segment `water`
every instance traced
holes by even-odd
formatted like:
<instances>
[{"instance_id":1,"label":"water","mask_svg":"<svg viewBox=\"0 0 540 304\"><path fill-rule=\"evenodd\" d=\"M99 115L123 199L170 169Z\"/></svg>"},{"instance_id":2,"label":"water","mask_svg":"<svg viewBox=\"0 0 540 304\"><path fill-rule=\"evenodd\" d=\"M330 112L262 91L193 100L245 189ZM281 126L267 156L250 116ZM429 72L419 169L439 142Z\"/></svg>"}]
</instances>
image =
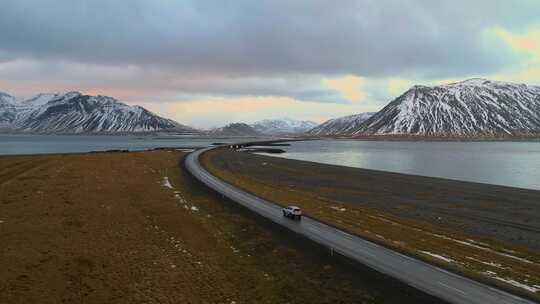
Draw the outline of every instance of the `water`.
<instances>
[{"instance_id":1,"label":"water","mask_svg":"<svg viewBox=\"0 0 540 304\"><path fill-rule=\"evenodd\" d=\"M274 156L346 166L396 172L477 182L540 190L540 143L536 142L394 142L343 140L321 140L317 141L293 142L290 147L280 147L288 152ZM43 135L0 135L0 155L17 154L71 153L112 150L126 150L137 151L163 147L176 147L207 146L217 142L236 142L256 139L193 137L122 136Z\"/></svg>"},{"instance_id":2,"label":"water","mask_svg":"<svg viewBox=\"0 0 540 304\"><path fill-rule=\"evenodd\" d=\"M317 141L293 142L290 147L283 147L287 152L279 155L271 154L274 156L338 165L387 171L484 183L540 190L540 143L536 142L397 142L375 141L339 140L319 140Z\"/></svg>"},{"instance_id":3,"label":"water","mask_svg":"<svg viewBox=\"0 0 540 304\"><path fill-rule=\"evenodd\" d=\"M64 153L70 153L111 150L124 150L137 151L151 149L161 147L176 147L207 146L217 142L233 142L239 140L232 138L188 137L144 136L118 136L78 135L0 135L0 155L27 154Z\"/></svg>"}]
</instances>

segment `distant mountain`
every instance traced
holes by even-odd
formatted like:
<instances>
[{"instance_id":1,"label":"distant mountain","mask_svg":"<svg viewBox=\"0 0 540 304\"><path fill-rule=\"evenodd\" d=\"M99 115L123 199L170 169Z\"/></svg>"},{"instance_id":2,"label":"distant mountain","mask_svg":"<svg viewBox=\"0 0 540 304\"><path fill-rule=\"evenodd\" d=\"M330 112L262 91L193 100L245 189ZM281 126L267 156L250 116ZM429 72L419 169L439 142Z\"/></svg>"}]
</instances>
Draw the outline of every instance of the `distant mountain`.
<instances>
[{"instance_id":1,"label":"distant mountain","mask_svg":"<svg viewBox=\"0 0 540 304\"><path fill-rule=\"evenodd\" d=\"M11 124L15 120L17 112L16 103L16 99L8 94L0 92L0 130L10 128Z\"/></svg>"},{"instance_id":2,"label":"distant mountain","mask_svg":"<svg viewBox=\"0 0 540 304\"><path fill-rule=\"evenodd\" d=\"M311 121L307 121L295 120L287 118L280 119L269 119L258 121L250 125L252 126L256 131L263 134L274 135L301 134L308 131L317 125L317 123Z\"/></svg>"},{"instance_id":3,"label":"distant mountain","mask_svg":"<svg viewBox=\"0 0 540 304\"><path fill-rule=\"evenodd\" d=\"M210 130L208 135L217 136L258 136L262 135L249 125L244 123L232 123L223 127Z\"/></svg>"},{"instance_id":4,"label":"distant mountain","mask_svg":"<svg viewBox=\"0 0 540 304\"><path fill-rule=\"evenodd\" d=\"M368 119L376 113L374 112L367 112L363 113L357 114L328 120L325 122L309 130L308 134L315 135L332 135L347 134L354 130L358 129L362 123Z\"/></svg>"},{"instance_id":5,"label":"distant mountain","mask_svg":"<svg viewBox=\"0 0 540 304\"><path fill-rule=\"evenodd\" d=\"M339 135L352 136L375 135L408 135L434 137L467 137L540 136L540 87L479 79L471 79L460 82L432 87L416 85L391 102L380 111L374 114L368 113L330 120L313 129L308 133L316 135Z\"/></svg>"},{"instance_id":6,"label":"distant mountain","mask_svg":"<svg viewBox=\"0 0 540 304\"><path fill-rule=\"evenodd\" d=\"M406 134L430 136L463 136L467 137L484 136L509 136L540 135L540 87L479 79L471 79L464 81L450 84L431 87L425 86L415 86L397 98L357 128L350 130L348 134Z\"/></svg>"},{"instance_id":7,"label":"distant mountain","mask_svg":"<svg viewBox=\"0 0 540 304\"><path fill-rule=\"evenodd\" d=\"M191 132L195 130L169 119L163 118L139 106L130 106L120 102L113 98L105 96L94 96L84 95L78 92L70 92L62 94L40 94L34 97L20 101L6 94L0 96L0 121L3 130L7 129L12 131L34 133L119 133L166 131Z\"/></svg>"}]
</instances>

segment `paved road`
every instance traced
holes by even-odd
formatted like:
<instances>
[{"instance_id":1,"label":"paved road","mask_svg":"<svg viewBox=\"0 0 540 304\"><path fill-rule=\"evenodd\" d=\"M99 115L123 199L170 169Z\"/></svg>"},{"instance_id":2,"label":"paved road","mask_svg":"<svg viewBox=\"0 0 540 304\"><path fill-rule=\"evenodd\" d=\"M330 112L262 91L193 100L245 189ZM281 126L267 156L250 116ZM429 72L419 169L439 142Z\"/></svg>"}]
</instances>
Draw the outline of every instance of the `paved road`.
<instances>
[{"instance_id":1,"label":"paved road","mask_svg":"<svg viewBox=\"0 0 540 304\"><path fill-rule=\"evenodd\" d=\"M333 249L334 251L387 275L395 278L413 287L451 303L480 303L484 304L507 303L534 303L527 300L449 272L419 260L409 257L324 224L305 216L301 221L292 221L282 216L281 208L277 205L245 192L221 180L207 172L200 164L198 159L201 154L215 147L195 151L185 158L185 166L193 176L217 192L253 211L281 225L318 243Z\"/></svg>"}]
</instances>

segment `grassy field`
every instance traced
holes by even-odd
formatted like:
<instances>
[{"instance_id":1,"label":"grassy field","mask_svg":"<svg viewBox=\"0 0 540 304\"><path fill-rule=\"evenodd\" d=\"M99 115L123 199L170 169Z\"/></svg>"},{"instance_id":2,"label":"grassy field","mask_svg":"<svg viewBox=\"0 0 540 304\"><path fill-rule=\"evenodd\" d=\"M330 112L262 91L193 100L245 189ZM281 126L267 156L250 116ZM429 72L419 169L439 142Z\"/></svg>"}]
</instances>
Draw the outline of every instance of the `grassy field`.
<instances>
[{"instance_id":1,"label":"grassy field","mask_svg":"<svg viewBox=\"0 0 540 304\"><path fill-rule=\"evenodd\" d=\"M175 150L131 153L101 153L73 155L27 156L0 157L0 303L284 303L428 303L433 301L367 270L354 269L342 261L329 258L328 254L292 238L284 231L273 229L272 225L212 193L185 174L178 165L184 155Z\"/></svg>"},{"instance_id":2,"label":"grassy field","mask_svg":"<svg viewBox=\"0 0 540 304\"><path fill-rule=\"evenodd\" d=\"M535 232L529 226L505 227L505 222L483 224L480 217L474 219L472 210L475 204L486 208L500 200L512 197L516 203L522 190L508 188L495 190L499 191L498 196L487 192L479 185L442 180L364 171L360 169L337 167L224 150L214 150L203 155L203 163L209 171L225 180L259 196L282 205L300 205L308 215L399 251L413 255L441 266L536 299L540 299L540 251L523 244L538 242L538 233L535 239L522 239L522 233L535 237ZM517 209L526 214L528 210L514 203L507 214L498 214L500 218L512 218L518 216ZM468 199L462 211L456 209L455 201L461 198L457 191L463 191ZM433 198L447 199L446 208L441 204L434 210ZM494 197L494 201L482 201L488 194ZM447 193L440 189L437 183L443 183ZM361 172L362 176L355 176L355 170ZM451 218L448 213L455 213ZM539 204L535 201L528 204Z\"/></svg>"}]
</instances>

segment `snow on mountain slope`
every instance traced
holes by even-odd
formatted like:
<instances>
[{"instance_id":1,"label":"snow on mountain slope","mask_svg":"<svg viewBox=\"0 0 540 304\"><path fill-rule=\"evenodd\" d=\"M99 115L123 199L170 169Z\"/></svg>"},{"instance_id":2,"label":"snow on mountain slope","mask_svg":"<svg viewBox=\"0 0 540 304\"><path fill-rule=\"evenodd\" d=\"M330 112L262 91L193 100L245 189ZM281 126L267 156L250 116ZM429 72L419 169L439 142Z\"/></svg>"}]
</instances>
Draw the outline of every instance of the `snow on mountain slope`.
<instances>
[{"instance_id":1,"label":"snow on mountain slope","mask_svg":"<svg viewBox=\"0 0 540 304\"><path fill-rule=\"evenodd\" d=\"M15 97L5 93L0 92L0 129L9 128L16 117L17 112L16 101Z\"/></svg>"},{"instance_id":2,"label":"snow on mountain slope","mask_svg":"<svg viewBox=\"0 0 540 304\"><path fill-rule=\"evenodd\" d=\"M367 112L363 113L357 114L328 120L312 129L307 133L314 135L329 135L346 134L352 131L357 129L362 123L376 113L374 112Z\"/></svg>"},{"instance_id":3,"label":"snow on mountain slope","mask_svg":"<svg viewBox=\"0 0 540 304\"><path fill-rule=\"evenodd\" d=\"M54 99L57 99L66 94L56 93L42 93L37 95L36 95L28 99L23 100L19 103L21 106L30 107L34 107L43 105ZM76 94L79 92L71 92L70 93Z\"/></svg>"},{"instance_id":4,"label":"snow on mountain slope","mask_svg":"<svg viewBox=\"0 0 540 304\"><path fill-rule=\"evenodd\" d=\"M232 123L220 128L216 128L209 131L209 134L215 136L258 136L262 135L249 125L244 123Z\"/></svg>"},{"instance_id":5,"label":"snow on mountain slope","mask_svg":"<svg viewBox=\"0 0 540 304\"><path fill-rule=\"evenodd\" d=\"M346 132L353 135L366 134L404 134L434 136L503 136L540 135L540 87L479 79L471 79L465 81L444 85L431 87L423 86L414 86L356 128L352 129Z\"/></svg>"},{"instance_id":6,"label":"snow on mountain slope","mask_svg":"<svg viewBox=\"0 0 540 304\"><path fill-rule=\"evenodd\" d=\"M15 104L16 102L16 98L6 93L2 92L0 92L0 105L7 104Z\"/></svg>"},{"instance_id":7,"label":"snow on mountain slope","mask_svg":"<svg viewBox=\"0 0 540 304\"><path fill-rule=\"evenodd\" d=\"M285 134L297 134L304 133L308 131L317 125L315 122L309 121L305 121L295 120L287 118L283 118L281 119L268 119L255 122L251 126L257 131L264 134L274 135Z\"/></svg>"},{"instance_id":8,"label":"snow on mountain slope","mask_svg":"<svg viewBox=\"0 0 540 304\"><path fill-rule=\"evenodd\" d=\"M78 92L70 92L62 94L41 94L26 100L12 102L16 114L9 126L11 130L24 132L39 133L87 133L110 132L146 132L164 130L175 130L184 131L193 130L171 120L160 117L139 106L130 106L120 102L113 98L104 96L94 96L84 95ZM3 113L9 113L0 108L0 118Z\"/></svg>"}]
</instances>

